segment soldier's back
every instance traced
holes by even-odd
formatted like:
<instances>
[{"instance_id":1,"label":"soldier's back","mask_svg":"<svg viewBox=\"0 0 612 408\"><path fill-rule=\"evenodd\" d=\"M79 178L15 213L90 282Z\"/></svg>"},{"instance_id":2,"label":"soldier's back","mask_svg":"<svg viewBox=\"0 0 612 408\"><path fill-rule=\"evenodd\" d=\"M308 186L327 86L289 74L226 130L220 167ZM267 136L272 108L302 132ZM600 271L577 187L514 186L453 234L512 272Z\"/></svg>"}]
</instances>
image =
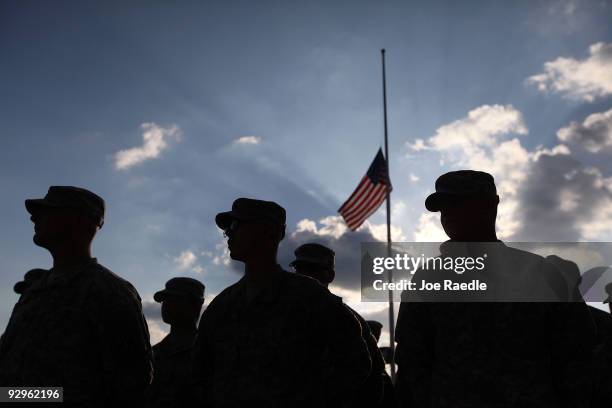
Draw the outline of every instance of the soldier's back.
<instances>
[{"instance_id":1,"label":"soldier's back","mask_svg":"<svg viewBox=\"0 0 612 408\"><path fill-rule=\"evenodd\" d=\"M1 385L25 386L63 385L66 402L76 401L93 406L100 405L117 390L118 382L129 387L128 393L134 392L134 388L144 388L151 375L150 359L151 355L146 324L142 315L139 296L133 286L93 260L69 270L48 272L26 289L15 306L7 328L0 352L0 381ZM140 374L131 380L121 381L128 375Z\"/></svg>"},{"instance_id":2,"label":"soldier's back","mask_svg":"<svg viewBox=\"0 0 612 408\"><path fill-rule=\"evenodd\" d=\"M273 407L294 406L321 406L326 401L329 384L323 374L329 372L325 353L328 341L326 337L329 332L324 314L328 312L332 314L339 310L358 324L338 299L312 279L279 270L273 283L250 302L245 302L245 282L242 280L226 289L213 300L202 316L196 347L196 363L204 370L209 369L212 373L206 391L214 407L240 406L244 404Z\"/></svg>"}]
</instances>

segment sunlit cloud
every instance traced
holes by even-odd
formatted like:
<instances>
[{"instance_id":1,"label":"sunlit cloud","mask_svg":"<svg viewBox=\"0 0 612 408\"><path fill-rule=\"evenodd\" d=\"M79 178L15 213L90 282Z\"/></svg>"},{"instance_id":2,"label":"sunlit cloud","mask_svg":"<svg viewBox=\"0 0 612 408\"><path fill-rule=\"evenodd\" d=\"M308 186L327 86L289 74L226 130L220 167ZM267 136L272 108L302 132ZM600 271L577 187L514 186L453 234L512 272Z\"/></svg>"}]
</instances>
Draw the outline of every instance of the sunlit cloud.
<instances>
[{"instance_id":1,"label":"sunlit cloud","mask_svg":"<svg viewBox=\"0 0 612 408\"><path fill-rule=\"evenodd\" d=\"M126 170L132 167L140 164L148 160L158 158L162 152L168 148L170 140L179 141L181 134L179 127L175 125L165 128L153 123L143 123L141 126L142 132L143 144L140 146L118 151L113 156L115 168L118 170Z\"/></svg>"},{"instance_id":2,"label":"sunlit cloud","mask_svg":"<svg viewBox=\"0 0 612 408\"><path fill-rule=\"evenodd\" d=\"M543 72L529 77L526 82L537 86L539 91L559 93L567 98L591 102L598 98L605 97L612 94L612 43L597 42L589 47L589 56L581 60L563 57L545 63Z\"/></svg>"}]
</instances>

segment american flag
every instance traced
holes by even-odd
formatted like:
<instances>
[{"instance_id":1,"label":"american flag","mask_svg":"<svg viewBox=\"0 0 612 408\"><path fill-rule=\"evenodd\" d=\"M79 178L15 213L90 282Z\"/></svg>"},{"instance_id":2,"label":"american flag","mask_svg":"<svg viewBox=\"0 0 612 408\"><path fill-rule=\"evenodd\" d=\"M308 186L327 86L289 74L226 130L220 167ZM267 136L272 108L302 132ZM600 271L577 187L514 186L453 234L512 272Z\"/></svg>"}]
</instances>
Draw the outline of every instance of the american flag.
<instances>
[{"instance_id":1,"label":"american flag","mask_svg":"<svg viewBox=\"0 0 612 408\"><path fill-rule=\"evenodd\" d=\"M388 171L387 162L380 148L364 177L363 177L358 186L348 199L343 204L338 211L341 215L349 228L354 231L359 228L368 217L377 210L380 205L385 201L387 192L392 192L392 187L388 175Z\"/></svg>"}]
</instances>

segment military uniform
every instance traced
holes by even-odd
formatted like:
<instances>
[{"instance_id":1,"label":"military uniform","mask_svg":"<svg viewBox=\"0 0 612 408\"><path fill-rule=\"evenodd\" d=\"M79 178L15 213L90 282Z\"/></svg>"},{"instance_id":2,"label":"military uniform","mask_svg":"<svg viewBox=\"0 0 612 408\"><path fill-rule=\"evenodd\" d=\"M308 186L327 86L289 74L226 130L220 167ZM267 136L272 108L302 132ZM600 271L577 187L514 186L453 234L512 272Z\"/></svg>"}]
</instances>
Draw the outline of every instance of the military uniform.
<instances>
[{"instance_id":1,"label":"military uniform","mask_svg":"<svg viewBox=\"0 0 612 408\"><path fill-rule=\"evenodd\" d=\"M37 272L38 278L28 282L14 308L0 347L0 386L64 386L64 405L102 407L140 404L145 389L152 377L151 352L148 330L141 308L140 297L132 285L98 263L93 257L89 262L69 269L52 269L43 273Z\"/></svg>"},{"instance_id":2,"label":"military uniform","mask_svg":"<svg viewBox=\"0 0 612 408\"><path fill-rule=\"evenodd\" d=\"M197 331L194 321L192 330L173 330L159 343L153 346L154 362L154 369L155 373L153 381L147 391L147 407L152 408L157 407L174 408L192 406L195 395L192 388L191 371L191 357ZM192 301L198 313L204 301L204 285L196 279L185 277L175 277L166 282L165 289L159 291L154 294L154 300L160 303L167 301L169 296Z\"/></svg>"},{"instance_id":3,"label":"military uniform","mask_svg":"<svg viewBox=\"0 0 612 408\"><path fill-rule=\"evenodd\" d=\"M447 297L448 302L436 302L444 297L428 297L429 302L417 301L407 291L403 293L396 329L396 361L398 365L396 388L401 406L415 408L527 408L588 407L592 390L591 369L595 330L584 302L570 302L570 289L555 266L540 256L507 247L500 242L485 243L489 254L484 271L477 271L494 289L488 294L471 296L467 299L485 303L461 302L458 295ZM496 192L492 176L485 173L472 171L458 171L445 174L436 180L436 191L426 199L426 207L431 211L438 211L446 205L467 196L494 197ZM415 272L414 280L430 280L431 270ZM489 302L497 299L520 299L524 302ZM480 244L464 244L470 248ZM547 304L541 300L556 301Z\"/></svg>"},{"instance_id":4,"label":"military uniform","mask_svg":"<svg viewBox=\"0 0 612 408\"><path fill-rule=\"evenodd\" d=\"M279 267L273 274L273 284L267 287L248 303L246 299L246 283L244 278L219 294L202 314L195 349L195 375L203 387L205 397L210 407L264 406L269 408L282 407L325 407L331 401L340 401L359 388L370 372L371 364L367 349L362 339L359 323L337 297L332 295L315 280L284 271ZM333 364L329 364L329 356L333 356Z\"/></svg>"},{"instance_id":5,"label":"military uniform","mask_svg":"<svg viewBox=\"0 0 612 408\"><path fill-rule=\"evenodd\" d=\"M172 333L168 335L159 343L153 346L155 373L152 383L147 392L147 407L186 407L190 405L190 400L193 396L190 388L191 358L196 332L195 330L191 333L176 334Z\"/></svg>"},{"instance_id":6,"label":"military uniform","mask_svg":"<svg viewBox=\"0 0 612 408\"><path fill-rule=\"evenodd\" d=\"M359 322L362 328L362 337L367 346L372 364L372 368L370 374L357 393L357 397L354 405L361 407L377 407L382 404L384 393L387 374L385 370L385 362L376 340L371 331L370 327L362 316L354 310L347 306Z\"/></svg>"},{"instance_id":7,"label":"military uniform","mask_svg":"<svg viewBox=\"0 0 612 408\"><path fill-rule=\"evenodd\" d=\"M369 325L355 310L346 305L348 309L359 322L362 330L362 337L367 347L372 364L372 368L366 380L351 396L347 396L346 400L351 406L360 407L378 407L382 400L384 389L384 382L386 374L384 360L377 344L377 340L373 335ZM332 249L317 243L305 243L294 250L295 258L290 264L300 274L314 278L325 287L332 282L335 276L335 253Z\"/></svg>"}]
</instances>

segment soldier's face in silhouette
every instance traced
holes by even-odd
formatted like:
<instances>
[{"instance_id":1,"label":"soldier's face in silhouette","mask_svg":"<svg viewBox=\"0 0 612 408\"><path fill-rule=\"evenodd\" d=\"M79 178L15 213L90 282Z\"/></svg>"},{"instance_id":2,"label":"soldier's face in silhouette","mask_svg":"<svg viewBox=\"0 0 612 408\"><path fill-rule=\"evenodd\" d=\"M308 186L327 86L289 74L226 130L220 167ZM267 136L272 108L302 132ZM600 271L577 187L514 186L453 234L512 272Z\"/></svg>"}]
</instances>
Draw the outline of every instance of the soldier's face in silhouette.
<instances>
[{"instance_id":1,"label":"soldier's face in silhouette","mask_svg":"<svg viewBox=\"0 0 612 408\"><path fill-rule=\"evenodd\" d=\"M278 245L278 241L273 226L265 223L252 221L234 220L225 233L228 238L228 248L230 252L230 257L235 260L246 262L262 254L269 254L276 251Z\"/></svg>"},{"instance_id":2,"label":"soldier's face in silhouette","mask_svg":"<svg viewBox=\"0 0 612 408\"><path fill-rule=\"evenodd\" d=\"M41 208L33 214L30 218L34 225L35 234L33 240L36 245L46 248L49 248L55 244L63 242L70 238L72 226L74 223L74 214L67 209L61 208Z\"/></svg>"},{"instance_id":3,"label":"soldier's face in silhouette","mask_svg":"<svg viewBox=\"0 0 612 408\"><path fill-rule=\"evenodd\" d=\"M35 212L30 218L34 225L35 234L33 240L35 244L47 249L52 249L70 242L81 242L86 243L91 242L97 230L95 222L89 217L73 209L65 208L54 208L42 208Z\"/></svg>"},{"instance_id":4,"label":"soldier's face in silhouette","mask_svg":"<svg viewBox=\"0 0 612 408\"><path fill-rule=\"evenodd\" d=\"M455 199L445 204L441 211L441 223L444 230L450 239L457 241L473 241L484 240L484 233L494 229L497 210L498 198L465 197Z\"/></svg>"},{"instance_id":5,"label":"soldier's face in silhouette","mask_svg":"<svg viewBox=\"0 0 612 408\"><path fill-rule=\"evenodd\" d=\"M163 301L161 309L162 315L162 320L169 325L189 325L194 324L197 320L201 307L193 301L179 297L171 296L166 296Z\"/></svg>"},{"instance_id":6,"label":"soldier's face in silhouette","mask_svg":"<svg viewBox=\"0 0 612 408\"><path fill-rule=\"evenodd\" d=\"M329 283L333 281L334 277L334 273L330 270L308 262L295 262L294 267L296 273L312 278L316 280L323 285L327 287Z\"/></svg>"}]
</instances>

